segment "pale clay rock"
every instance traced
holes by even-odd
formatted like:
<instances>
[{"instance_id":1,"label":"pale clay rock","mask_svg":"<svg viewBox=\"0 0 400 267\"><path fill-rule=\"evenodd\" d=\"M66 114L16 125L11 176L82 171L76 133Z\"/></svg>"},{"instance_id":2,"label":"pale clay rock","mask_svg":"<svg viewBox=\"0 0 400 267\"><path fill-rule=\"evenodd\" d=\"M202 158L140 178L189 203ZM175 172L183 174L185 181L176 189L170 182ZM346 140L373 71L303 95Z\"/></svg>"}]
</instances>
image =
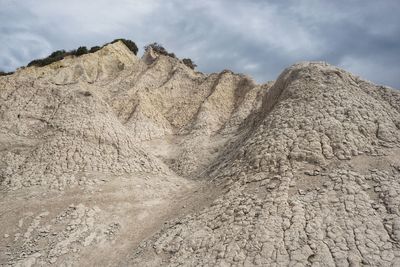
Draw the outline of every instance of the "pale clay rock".
<instances>
[{"instance_id":1,"label":"pale clay rock","mask_svg":"<svg viewBox=\"0 0 400 267\"><path fill-rule=\"evenodd\" d=\"M177 59L159 55L150 49L141 59L132 54L120 41L91 54L68 58L41 68L31 67L19 70L13 75L0 77L0 181L2 190L0 220L4 230L0 230L0 265L30 266L57 265L218 266L399 266L400 260L400 92L390 88L375 85L338 68L322 62L302 62L288 68L274 81L259 86L249 77L229 71L207 74L193 71Z\"/></svg>"}]
</instances>

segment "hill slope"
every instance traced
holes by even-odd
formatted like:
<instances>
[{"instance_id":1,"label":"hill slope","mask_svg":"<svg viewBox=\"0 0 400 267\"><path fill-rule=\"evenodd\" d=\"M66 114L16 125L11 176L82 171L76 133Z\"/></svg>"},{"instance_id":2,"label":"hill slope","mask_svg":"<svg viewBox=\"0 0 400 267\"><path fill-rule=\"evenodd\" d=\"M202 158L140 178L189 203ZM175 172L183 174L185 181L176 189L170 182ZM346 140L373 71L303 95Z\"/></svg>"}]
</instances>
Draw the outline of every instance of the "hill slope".
<instances>
[{"instance_id":1,"label":"hill slope","mask_svg":"<svg viewBox=\"0 0 400 267\"><path fill-rule=\"evenodd\" d=\"M160 55L150 49L140 60L121 42L115 42L94 53L65 59L41 68L31 67L0 78L0 179L2 191L0 219L4 228L0 232L3 237L0 264L135 265L139 266L264 265L352 265L395 266L400 264L400 224L399 203L400 183L400 93L390 88L375 85L336 67L321 62L303 62L287 68L275 81L260 86L247 76L226 71L208 75L191 70L178 59Z\"/></svg>"}]
</instances>

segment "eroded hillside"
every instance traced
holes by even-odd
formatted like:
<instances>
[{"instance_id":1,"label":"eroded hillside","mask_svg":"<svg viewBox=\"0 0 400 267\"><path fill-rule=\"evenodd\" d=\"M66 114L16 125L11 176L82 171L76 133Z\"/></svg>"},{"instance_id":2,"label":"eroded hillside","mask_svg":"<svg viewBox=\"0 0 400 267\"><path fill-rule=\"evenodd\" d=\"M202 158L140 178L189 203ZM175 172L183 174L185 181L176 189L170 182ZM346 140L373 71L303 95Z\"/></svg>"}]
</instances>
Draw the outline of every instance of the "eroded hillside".
<instances>
[{"instance_id":1,"label":"eroded hillside","mask_svg":"<svg viewBox=\"0 0 400 267\"><path fill-rule=\"evenodd\" d=\"M1 230L0 264L20 265L57 265L216 266L287 266L345 266L349 265L396 266L400 264L400 107L400 92L389 88L375 85L336 67L320 62L299 63L284 70L275 82L259 85L247 76L226 71L209 75L194 71L177 58L161 55L150 49L139 59L121 42L115 42L95 52L78 57L71 56L46 66L24 68L11 75L0 77L0 162L1 200L0 219L3 226Z\"/></svg>"}]
</instances>

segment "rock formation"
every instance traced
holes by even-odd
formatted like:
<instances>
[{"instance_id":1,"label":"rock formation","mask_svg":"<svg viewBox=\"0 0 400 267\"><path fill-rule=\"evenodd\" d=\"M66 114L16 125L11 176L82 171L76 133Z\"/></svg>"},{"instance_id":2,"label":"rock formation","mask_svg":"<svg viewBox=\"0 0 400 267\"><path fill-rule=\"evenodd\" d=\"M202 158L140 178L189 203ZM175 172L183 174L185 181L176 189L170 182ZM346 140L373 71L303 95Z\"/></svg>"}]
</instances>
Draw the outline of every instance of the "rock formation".
<instances>
[{"instance_id":1,"label":"rock formation","mask_svg":"<svg viewBox=\"0 0 400 267\"><path fill-rule=\"evenodd\" d=\"M305 62L296 64L283 71L276 81L258 85L249 77L226 70L220 73L206 74L194 71L176 58L160 55L150 49L140 60L121 42L115 42L96 52L78 57L71 56L46 66L24 68L11 75L0 77L0 181L1 185L0 232L0 265L26 265L189 266L400 266L400 92L390 88L373 84L334 66L321 62Z\"/></svg>"}]
</instances>

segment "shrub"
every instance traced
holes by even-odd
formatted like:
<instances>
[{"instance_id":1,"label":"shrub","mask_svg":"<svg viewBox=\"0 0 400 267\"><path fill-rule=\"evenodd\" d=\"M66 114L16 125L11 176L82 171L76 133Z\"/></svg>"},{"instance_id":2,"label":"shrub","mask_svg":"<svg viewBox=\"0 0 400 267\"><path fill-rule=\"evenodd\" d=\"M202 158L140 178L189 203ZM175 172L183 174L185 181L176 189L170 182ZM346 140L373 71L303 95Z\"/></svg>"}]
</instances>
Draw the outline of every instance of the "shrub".
<instances>
[{"instance_id":1,"label":"shrub","mask_svg":"<svg viewBox=\"0 0 400 267\"><path fill-rule=\"evenodd\" d=\"M38 66L40 67L48 65L54 62L62 60L66 56L70 54L71 54L71 52L67 52L64 50L57 50L49 55L48 57L42 59L38 59L34 60L29 63L28 62L28 67L31 66Z\"/></svg>"},{"instance_id":2,"label":"shrub","mask_svg":"<svg viewBox=\"0 0 400 267\"><path fill-rule=\"evenodd\" d=\"M106 43L102 47L98 46L94 46L89 50L84 46L82 46L75 50L68 51L68 52L64 50L58 50L52 53L47 57L42 59L36 59L29 62L27 66L29 67L31 66L35 66L42 67L61 60L65 58L67 56L73 55L78 57L85 54L92 53L93 53L99 50L103 47L109 44L111 43ZM136 45L133 41L125 39L119 38L121 39L115 39L114 41L110 42L113 43L120 41L122 42L136 55L138 51L138 49Z\"/></svg>"},{"instance_id":3,"label":"shrub","mask_svg":"<svg viewBox=\"0 0 400 267\"><path fill-rule=\"evenodd\" d=\"M87 46L83 46L79 47L76 51L75 56L80 56L88 53L88 51L86 47Z\"/></svg>"},{"instance_id":4,"label":"shrub","mask_svg":"<svg viewBox=\"0 0 400 267\"><path fill-rule=\"evenodd\" d=\"M120 39L116 39L111 42L111 44L115 43L119 41L123 42L136 56L138 52L138 47L136 45L133 41L127 39L119 38Z\"/></svg>"},{"instance_id":5,"label":"shrub","mask_svg":"<svg viewBox=\"0 0 400 267\"><path fill-rule=\"evenodd\" d=\"M145 51L148 51L150 47L151 48L156 52L159 54L167 56L174 58L176 58L175 54L173 53L169 53L162 45L155 42L155 43L150 44L144 47Z\"/></svg>"},{"instance_id":6,"label":"shrub","mask_svg":"<svg viewBox=\"0 0 400 267\"><path fill-rule=\"evenodd\" d=\"M94 47L90 48L89 53L93 53L101 49L101 47L99 46L92 46Z\"/></svg>"},{"instance_id":7,"label":"shrub","mask_svg":"<svg viewBox=\"0 0 400 267\"><path fill-rule=\"evenodd\" d=\"M5 76L14 74L14 72L8 72L0 71L0 76Z\"/></svg>"},{"instance_id":8,"label":"shrub","mask_svg":"<svg viewBox=\"0 0 400 267\"><path fill-rule=\"evenodd\" d=\"M52 63L63 59L63 57L58 58L54 58L49 57L42 59L38 59L34 60L29 63L28 62L28 67L31 66L35 66L42 67L48 65Z\"/></svg>"},{"instance_id":9,"label":"shrub","mask_svg":"<svg viewBox=\"0 0 400 267\"><path fill-rule=\"evenodd\" d=\"M65 50L58 50L56 51L49 55L51 56L48 57L53 58L57 58L65 56L67 53Z\"/></svg>"},{"instance_id":10,"label":"shrub","mask_svg":"<svg viewBox=\"0 0 400 267\"><path fill-rule=\"evenodd\" d=\"M42 67L61 60L70 55L79 56L84 55L82 54L87 54L88 52L87 48L83 46L84 47L80 47L76 50L72 50L67 52L64 50L58 50L54 52L51 53L48 57L41 59L37 59L30 62L27 66L35 66Z\"/></svg>"},{"instance_id":11,"label":"shrub","mask_svg":"<svg viewBox=\"0 0 400 267\"><path fill-rule=\"evenodd\" d=\"M197 66L190 58L185 58L183 59L182 60L182 61L185 65L194 70Z\"/></svg>"}]
</instances>

